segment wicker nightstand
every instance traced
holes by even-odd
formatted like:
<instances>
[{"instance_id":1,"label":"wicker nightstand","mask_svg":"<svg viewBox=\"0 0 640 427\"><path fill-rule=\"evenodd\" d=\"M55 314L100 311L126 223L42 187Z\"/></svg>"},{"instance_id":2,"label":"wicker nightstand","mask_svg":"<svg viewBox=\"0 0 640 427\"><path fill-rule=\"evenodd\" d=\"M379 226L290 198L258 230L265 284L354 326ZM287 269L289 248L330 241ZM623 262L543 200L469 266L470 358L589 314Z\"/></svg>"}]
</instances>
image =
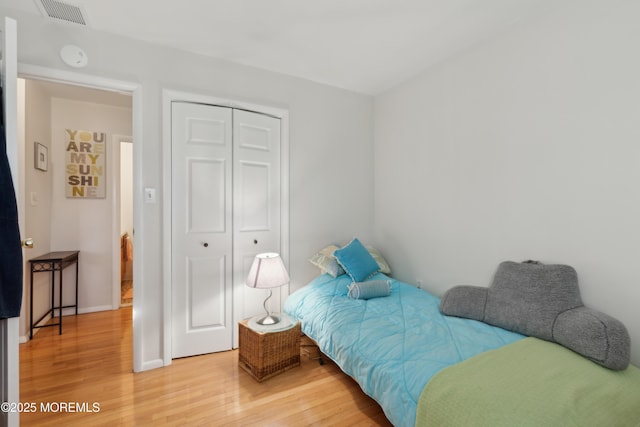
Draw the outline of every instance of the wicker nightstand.
<instances>
[{"instance_id":1,"label":"wicker nightstand","mask_svg":"<svg viewBox=\"0 0 640 427\"><path fill-rule=\"evenodd\" d=\"M300 365L300 344L301 330L299 321L292 324L290 328L269 332L256 331L248 326L248 321L244 320L239 323L239 365L251 375L260 382L292 368Z\"/></svg>"}]
</instances>

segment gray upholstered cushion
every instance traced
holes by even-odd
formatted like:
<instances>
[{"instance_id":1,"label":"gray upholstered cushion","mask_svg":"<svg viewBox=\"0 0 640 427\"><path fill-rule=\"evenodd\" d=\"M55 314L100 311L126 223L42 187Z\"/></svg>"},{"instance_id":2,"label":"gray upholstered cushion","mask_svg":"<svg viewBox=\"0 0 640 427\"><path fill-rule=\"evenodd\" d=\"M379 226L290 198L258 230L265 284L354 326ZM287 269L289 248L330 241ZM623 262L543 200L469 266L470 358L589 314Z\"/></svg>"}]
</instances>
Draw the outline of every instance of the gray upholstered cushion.
<instances>
[{"instance_id":1,"label":"gray upholstered cushion","mask_svg":"<svg viewBox=\"0 0 640 427\"><path fill-rule=\"evenodd\" d=\"M534 336L547 340L552 340L553 334L553 325L556 317L560 312L583 305L580 296L576 271L572 267L565 265L545 265L537 263L519 263L507 261L500 264L494 278L493 284L489 289L485 312L485 322L530 336Z\"/></svg>"},{"instance_id":2,"label":"gray upholstered cushion","mask_svg":"<svg viewBox=\"0 0 640 427\"><path fill-rule=\"evenodd\" d=\"M390 280L369 280L371 281L359 282L353 282L348 288L348 297L354 299L369 299L389 296L391 292Z\"/></svg>"},{"instance_id":3,"label":"gray upholstered cushion","mask_svg":"<svg viewBox=\"0 0 640 427\"><path fill-rule=\"evenodd\" d=\"M621 322L601 312L583 306L558 314L553 330L553 337L556 342L605 366L617 370L623 370L629 365L630 357L630 338L627 330Z\"/></svg>"},{"instance_id":4,"label":"gray upholstered cushion","mask_svg":"<svg viewBox=\"0 0 640 427\"><path fill-rule=\"evenodd\" d=\"M484 321L486 300L488 295L488 288L484 287L470 286L457 286L448 290L443 297L440 304L440 310L447 315Z\"/></svg>"},{"instance_id":5,"label":"gray upholstered cushion","mask_svg":"<svg viewBox=\"0 0 640 427\"><path fill-rule=\"evenodd\" d=\"M625 326L617 320L603 313L584 307L581 301L576 271L571 267L564 265L546 265L534 262L519 263L508 261L501 263L489 288L462 286L452 288L443 296L440 308L444 314L475 319L510 330L561 344L608 368L620 370L628 367L630 355L630 338Z\"/></svg>"}]
</instances>

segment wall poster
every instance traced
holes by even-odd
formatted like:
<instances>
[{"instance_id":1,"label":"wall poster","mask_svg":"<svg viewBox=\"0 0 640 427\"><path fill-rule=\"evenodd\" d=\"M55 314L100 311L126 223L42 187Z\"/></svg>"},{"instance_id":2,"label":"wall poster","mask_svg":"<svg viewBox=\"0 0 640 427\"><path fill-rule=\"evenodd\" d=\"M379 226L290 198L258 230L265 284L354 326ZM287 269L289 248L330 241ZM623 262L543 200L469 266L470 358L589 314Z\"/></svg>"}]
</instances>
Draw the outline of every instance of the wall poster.
<instances>
[{"instance_id":1,"label":"wall poster","mask_svg":"<svg viewBox=\"0 0 640 427\"><path fill-rule=\"evenodd\" d=\"M106 132L94 132L81 130L65 129L66 149L66 198L106 198Z\"/></svg>"}]
</instances>

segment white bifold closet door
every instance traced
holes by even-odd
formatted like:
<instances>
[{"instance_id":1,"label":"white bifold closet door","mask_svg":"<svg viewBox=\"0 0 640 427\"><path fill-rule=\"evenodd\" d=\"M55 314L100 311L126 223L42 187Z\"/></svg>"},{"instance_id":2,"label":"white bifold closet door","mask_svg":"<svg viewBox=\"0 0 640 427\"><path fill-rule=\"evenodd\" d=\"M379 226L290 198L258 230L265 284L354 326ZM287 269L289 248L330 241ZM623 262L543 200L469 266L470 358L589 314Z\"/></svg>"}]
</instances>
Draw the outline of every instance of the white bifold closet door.
<instances>
[{"instance_id":1,"label":"white bifold closet door","mask_svg":"<svg viewBox=\"0 0 640 427\"><path fill-rule=\"evenodd\" d=\"M229 350L237 343L237 321L263 312L262 303L268 291L247 288L244 284L254 255L261 252L279 252L281 245L280 202L280 119L263 114L224 107L183 102L172 102L172 358ZM275 292L270 304L276 311L280 309L279 293Z\"/></svg>"}]
</instances>

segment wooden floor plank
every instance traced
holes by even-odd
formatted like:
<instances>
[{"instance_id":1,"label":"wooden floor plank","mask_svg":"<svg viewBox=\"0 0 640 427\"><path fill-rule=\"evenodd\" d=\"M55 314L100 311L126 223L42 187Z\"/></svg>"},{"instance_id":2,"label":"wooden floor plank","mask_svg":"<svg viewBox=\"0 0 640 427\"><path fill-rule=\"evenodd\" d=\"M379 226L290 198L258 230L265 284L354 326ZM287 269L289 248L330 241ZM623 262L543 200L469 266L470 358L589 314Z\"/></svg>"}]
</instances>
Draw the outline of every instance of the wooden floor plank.
<instances>
[{"instance_id":1,"label":"wooden floor plank","mask_svg":"<svg viewBox=\"0 0 640 427\"><path fill-rule=\"evenodd\" d=\"M391 426L378 404L364 394L356 383L328 360L322 365L306 356L309 351L302 351L302 364L260 384L238 366L238 350L173 360L172 366L134 374L132 370L132 312L130 307L118 310L64 317L63 335L57 335L57 328L42 328L32 340L20 347L20 393L22 405L30 404L36 411L21 413L21 426L93 425L124 426L166 425L176 426ZM67 403L72 405L64 410Z\"/></svg>"}]
</instances>

